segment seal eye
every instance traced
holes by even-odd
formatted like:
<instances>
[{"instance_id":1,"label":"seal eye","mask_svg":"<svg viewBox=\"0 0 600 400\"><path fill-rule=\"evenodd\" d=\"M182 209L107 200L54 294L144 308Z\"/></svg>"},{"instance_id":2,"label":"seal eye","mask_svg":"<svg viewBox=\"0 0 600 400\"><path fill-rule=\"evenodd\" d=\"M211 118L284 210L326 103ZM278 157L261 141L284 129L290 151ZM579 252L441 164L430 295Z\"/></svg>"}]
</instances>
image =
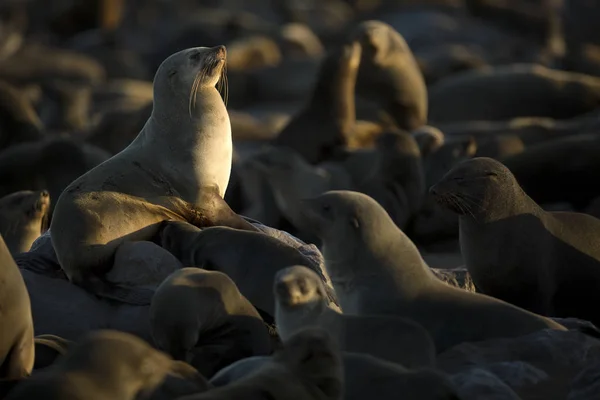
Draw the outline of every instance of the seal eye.
<instances>
[{"instance_id":1,"label":"seal eye","mask_svg":"<svg viewBox=\"0 0 600 400\"><path fill-rule=\"evenodd\" d=\"M198 52L196 52L189 56L190 60L195 61L199 61L200 59L200 53Z\"/></svg>"},{"instance_id":2,"label":"seal eye","mask_svg":"<svg viewBox=\"0 0 600 400\"><path fill-rule=\"evenodd\" d=\"M328 213L330 213L331 209L331 206L328 204L323 204L322 207L323 212Z\"/></svg>"},{"instance_id":3,"label":"seal eye","mask_svg":"<svg viewBox=\"0 0 600 400\"><path fill-rule=\"evenodd\" d=\"M175 69L171 70L168 73L168 77L171 78L175 75L177 74L177 70Z\"/></svg>"},{"instance_id":4,"label":"seal eye","mask_svg":"<svg viewBox=\"0 0 600 400\"><path fill-rule=\"evenodd\" d=\"M498 175L497 173L490 171L489 171L484 174L487 177L497 177Z\"/></svg>"}]
</instances>

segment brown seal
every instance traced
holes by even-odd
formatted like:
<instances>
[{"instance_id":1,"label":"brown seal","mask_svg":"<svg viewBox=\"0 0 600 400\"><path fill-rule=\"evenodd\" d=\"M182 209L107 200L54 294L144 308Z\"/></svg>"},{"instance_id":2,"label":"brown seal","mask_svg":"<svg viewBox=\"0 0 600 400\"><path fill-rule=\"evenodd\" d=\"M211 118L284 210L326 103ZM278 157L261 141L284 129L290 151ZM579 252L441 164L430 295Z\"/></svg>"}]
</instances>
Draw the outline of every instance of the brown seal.
<instances>
[{"instance_id":1,"label":"brown seal","mask_svg":"<svg viewBox=\"0 0 600 400\"><path fill-rule=\"evenodd\" d=\"M303 265L311 267L321 278L323 282L328 283L328 279L319 265L315 264L297 249L275 238L259 232L252 232L224 227L213 227L200 230L192 225L180 222L166 222L161 232L162 246L176 256L184 266L199 267L224 273L234 281L240 291L260 312L272 317L275 312L275 301L272 289L275 276L279 270L294 265ZM327 285L329 301L335 301L333 290Z\"/></svg>"},{"instance_id":2,"label":"brown seal","mask_svg":"<svg viewBox=\"0 0 600 400\"><path fill-rule=\"evenodd\" d=\"M44 190L39 192L27 191L19 191L0 198L0 233L3 237L9 249L10 253L14 255L31 250L31 246L36 239L47 230L49 221L50 207L50 200L49 193Z\"/></svg>"},{"instance_id":3,"label":"brown seal","mask_svg":"<svg viewBox=\"0 0 600 400\"><path fill-rule=\"evenodd\" d=\"M272 142L276 146L290 147L296 151L307 161L312 164L323 161L334 155L336 151L346 143L355 123L354 89L361 56L361 46L357 43L352 43L331 51L323 62L311 97L305 106L288 124Z\"/></svg>"},{"instance_id":4,"label":"brown seal","mask_svg":"<svg viewBox=\"0 0 600 400\"><path fill-rule=\"evenodd\" d=\"M550 69L539 65L518 64L483 69L459 74L439 82L429 89L429 118L432 123L441 123L480 120L506 120L518 117L550 117L558 119L572 118L597 109L600 103L600 78L574 73Z\"/></svg>"},{"instance_id":5,"label":"brown seal","mask_svg":"<svg viewBox=\"0 0 600 400\"><path fill-rule=\"evenodd\" d=\"M141 395L148 395L160 385L168 374L176 374L176 367L169 356L152 348L149 344L130 334L116 331L100 330L90 334L69 349L68 353L49 368L24 381L11 391L6 400L44 399L53 400L105 399L134 399Z\"/></svg>"},{"instance_id":6,"label":"brown seal","mask_svg":"<svg viewBox=\"0 0 600 400\"><path fill-rule=\"evenodd\" d=\"M548 319L486 295L468 292L446 284L434 276L413 243L393 222L387 213L375 200L361 193L344 191L332 191L305 202L305 215L323 241L323 253L326 260L326 267L344 313L363 315L380 314L391 314L411 319L425 327L434 339L438 353L458 344L500 337L515 337L547 328L565 330L563 326Z\"/></svg>"},{"instance_id":7,"label":"brown seal","mask_svg":"<svg viewBox=\"0 0 600 400\"><path fill-rule=\"evenodd\" d=\"M220 369L242 358L258 355L265 355L271 352L269 333L260 315L248 300L240 293L235 284L227 275L216 271L207 271L197 268L183 268L170 275L158 288L152 300L150 311L150 321L152 336L156 345L176 359L191 363L203 376L210 377Z\"/></svg>"},{"instance_id":8,"label":"brown seal","mask_svg":"<svg viewBox=\"0 0 600 400\"><path fill-rule=\"evenodd\" d=\"M351 35L351 39L359 41L363 49L356 86L357 94L378 104L394 118L398 127L407 131L411 131L427 124L428 104L427 88L422 74L411 50L402 36L388 24L378 21L371 20L360 23Z\"/></svg>"},{"instance_id":9,"label":"brown seal","mask_svg":"<svg viewBox=\"0 0 600 400\"><path fill-rule=\"evenodd\" d=\"M220 387L201 394L184 397L179 400L221 400L255 398L264 398L282 400L339 400L343 399L344 378L343 365L339 349L329 334L320 328L305 328L288 339L281 349L246 376L241 379L226 386Z\"/></svg>"},{"instance_id":10,"label":"brown seal","mask_svg":"<svg viewBox=\"0 0 600 400\"><path fill-rule=\"evenodd\" d=\"M509 169L498 161L488 158L475 158L458 165L430 189L439 202L459 215L460 237L461 250L468 270L479 291L543 315L557 317L575 317L600 324L600 316L594 300L600 300L596 288L600 286L600 247L597 242L600 237L600 220L586 214L567 212L546 212L523 191Z\"/></svg>"},{"instance_id":11,"label":"brown seal","mask_svg":"<svg viewBox=\"0 0 600 400\"><path fill-rule=\"evenodd\" d=\"M15 380L28 376L32 371L34 364L34 330L29 295L22 276L4 241L0 235L0 347L0 380Z\"/></svg>"},{"instance_id":12,"label":"brown seal","mask_svg":"<svg viewBox=\"0 0 600 400\"><path fill-rule=\"evenodd\" d=\"M151 241L163 220L187 221L199 226L223 225L252 230L256 229L232 211L223 199L230 178L232 149L231 130L227 111L216 85L223 82L226 51L224 45L212 48L190 48L172 55L161 64L154 79L154 99L152 115L135 140L124 150L71 183L58 200L51 224L50 232L60 265L70 280L101 296L135 304L147 304L152 293L124 291L116 285L110 285L102 278L112 268L128 268L114 264L114 255L121 244L130 241Z\"/></svg>"},{"instance_id":13,"label":"brown seal","mask_svg":"<svg viewBox=\"0 0 600 400\"><path fill-rule=\"evenodd\" d=\"M420 325L412 321L398 317L373 315L365 316L342 314L327 307L327 298L323 283L316 273L303 266L293 266L279 271L275 278L274 291L276 299L276 326L280 337L284 342L294 333L305 327L312 326L320 327L328 331L338 342L342 351L362 353L400 364L408 368L434 367L435 363L435 346L429 333Z\"/></svg>"}]
</instances>

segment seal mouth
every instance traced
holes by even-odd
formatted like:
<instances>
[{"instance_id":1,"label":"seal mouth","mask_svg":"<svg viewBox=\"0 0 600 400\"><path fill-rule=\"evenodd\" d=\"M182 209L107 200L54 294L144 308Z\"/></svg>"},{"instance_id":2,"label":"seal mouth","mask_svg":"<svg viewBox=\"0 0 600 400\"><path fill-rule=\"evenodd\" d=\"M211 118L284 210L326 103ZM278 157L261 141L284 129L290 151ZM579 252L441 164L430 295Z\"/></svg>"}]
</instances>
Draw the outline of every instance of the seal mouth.
<instances>
[{"instance_id":1,"label":"seal mouth","mask_svg":"<svg viewBox=\"0 0 600 400\"><path fill-rule=\"evenodd\" d=\"M470 215L474 217L473 207L478 206L474 199L470 199L460 192L445 190L439 186L441 184L436 184L430 188L429 193L432 195L435 202L442 206L459 215Z\"/></svg>"},{"instance_id":2,"label":"seal mouth","mask_svg":"<svg viewBox=\"0 0 600 400\"><path fill-rule=\"evenodd\" d=\"M212 54L208 56L195 76L190 94L189 103L189 114L192 119L193 115L193 111L196 106L197 93L205 79L213 76L218 73L219 75L218 79L215 84L217 91L220 93L224 103L227 107L228 99L228 83L226 62L227 54L226 47L222 45L211 48Z\"/></svg>"}]
</instances>

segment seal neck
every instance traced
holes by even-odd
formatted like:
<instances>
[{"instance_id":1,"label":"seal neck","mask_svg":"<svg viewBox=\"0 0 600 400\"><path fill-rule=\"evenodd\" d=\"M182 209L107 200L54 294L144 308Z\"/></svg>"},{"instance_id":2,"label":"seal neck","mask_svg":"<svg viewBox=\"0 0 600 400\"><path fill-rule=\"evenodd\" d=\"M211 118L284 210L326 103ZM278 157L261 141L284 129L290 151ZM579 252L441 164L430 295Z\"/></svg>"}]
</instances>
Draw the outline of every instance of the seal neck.
<instances>
[{"instance_id":1,"label":"seal neck","mask_svg":"<svg viewBox=\"0 0 600 400\"><path fill-rule=\"evenodd\" d=\"M358 71L358 66L351 63L344 55L343 48L333 51L326 57L320 69L310 102L307 108L312 111L322 114L326 114L328 118L331 118L339 133L345 137L350 134L356 122L355 99L354 95L356 82Z\"/></svg>"}]
</instances>

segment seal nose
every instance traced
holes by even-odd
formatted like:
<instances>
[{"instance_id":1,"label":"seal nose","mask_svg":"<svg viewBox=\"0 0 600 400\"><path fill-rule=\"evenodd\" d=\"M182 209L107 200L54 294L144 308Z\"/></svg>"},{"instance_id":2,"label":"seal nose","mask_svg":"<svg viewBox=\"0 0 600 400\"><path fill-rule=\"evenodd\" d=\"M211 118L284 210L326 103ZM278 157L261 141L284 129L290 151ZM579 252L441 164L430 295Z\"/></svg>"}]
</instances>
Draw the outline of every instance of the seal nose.
<instances>
[{"instance_id":1,"label":"seal nose","mask_svg":"<svg viewBox=\"0 0 600 400\"><path fill-rule=\"evenodd\" d=\"M217 58L220 60L225 60L227 55L227 51L225 45L215 46L216 54Z\"/></svg>"},{"instance_id":2,"label":"seal nose","mask_svg":"<svg viewBox=\"0 0 600 400\"><path fill-rule=\"evenodd\" d=\"M437 186L437 184L430 187L429 192L430 194L435 196L439 194L438 184Z\"/></svg>"},{"instance_id":3,"label":"seal nose","mask_svg":"<svg viewBox=\"0 0 600 400\"><path fill-rule=\"evenodd\" d=\"M50 197L49 196L49 192L46 190L42 190L40 193L40 195L44 198Z\"/></svg>"}]
</instances>

